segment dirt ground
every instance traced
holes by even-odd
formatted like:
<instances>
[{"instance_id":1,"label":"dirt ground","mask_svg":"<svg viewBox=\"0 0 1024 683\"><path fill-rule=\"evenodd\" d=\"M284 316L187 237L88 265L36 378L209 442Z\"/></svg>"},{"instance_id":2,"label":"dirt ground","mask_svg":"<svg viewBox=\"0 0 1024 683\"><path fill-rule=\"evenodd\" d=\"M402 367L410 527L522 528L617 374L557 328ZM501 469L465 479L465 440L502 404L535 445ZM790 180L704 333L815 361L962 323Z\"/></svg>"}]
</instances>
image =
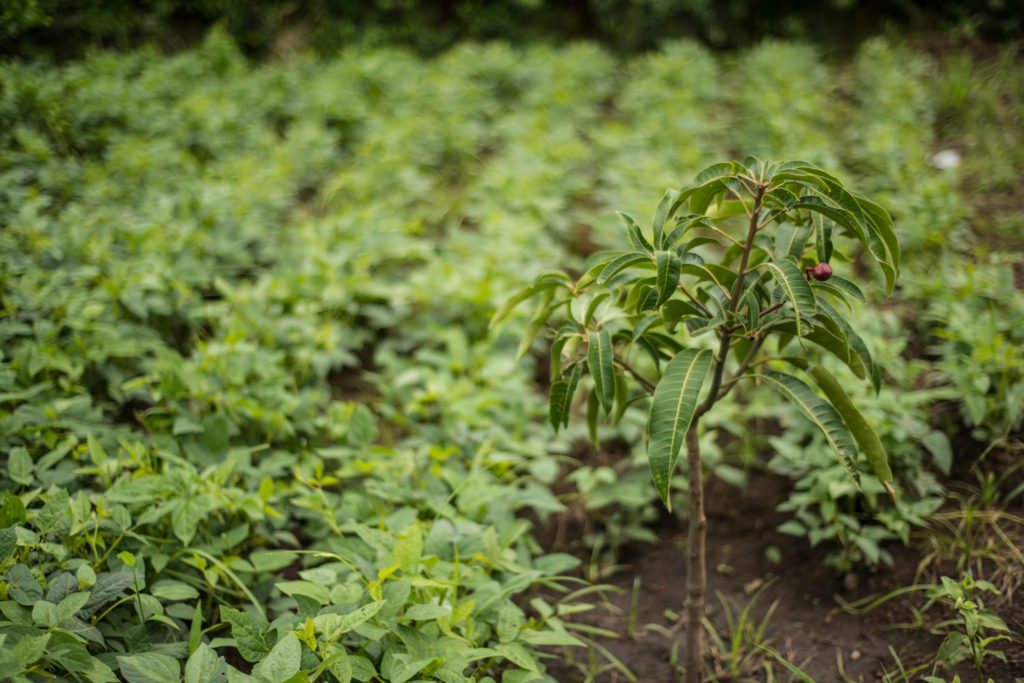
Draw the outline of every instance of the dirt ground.
<instances>
[{"instance_id":1,"label":"dirt ground","mask_svg":"<svg viewBox=\"0 0 1024 683\"><path fill-rule=\"evenodd\" d=\"M790 481L769 474L755 473L746 489L738 490L716 480L708 481L708 618L722 631L728 619L717 592L742 610L760 590L752 613L759 624L768 609L775 605L763 640L817 683L892 681L918 681L931 673L931 665L942 639L926 629L945 616L937 606L925 613L925 626L909 626L924 601L921 597L894 598L860 615L842 610L842 606L912 584L920 556L913 547L891 546L895 565L843 576L823 563L828 548L810 548L806 540L774 531L787 517L774 509L788 494ZM685 570L683 563L684 533L667 524L659 531L660 544L628 547L619 560L625 567L605 581L622 589L620 594L608 596L609 604L574 618L615 633L617 637L597 637L595 642L616 657L643 683L677 682L683 679L672 661L683 663L685 634L683 619ZM801 680L760 650L736 673L730 672L728 653L715 652L706 669L715 681L778 681ZM548 670L560 681L628 681L595 648L587 655L574 654L575 661L563 661L565 653L549 661ZM987 658L984 674L996 683L1013 683L1024 678L1024 647L1019 641L999 644L1007 656L1007 663ZM998 610L1015 633L1020 634L1024 611L1012 604ZM978 680L972 665L963 664L954 672L938 672L949 682L957 672L964 683ZM908 672L921 664L930 664L922 672L900 679L899 662ZM781 561L775 565L766 558L766 550L773 546L781 551ZM591 678L584 672L602 668L606 670Z\"/></svg>"}]
</instances>

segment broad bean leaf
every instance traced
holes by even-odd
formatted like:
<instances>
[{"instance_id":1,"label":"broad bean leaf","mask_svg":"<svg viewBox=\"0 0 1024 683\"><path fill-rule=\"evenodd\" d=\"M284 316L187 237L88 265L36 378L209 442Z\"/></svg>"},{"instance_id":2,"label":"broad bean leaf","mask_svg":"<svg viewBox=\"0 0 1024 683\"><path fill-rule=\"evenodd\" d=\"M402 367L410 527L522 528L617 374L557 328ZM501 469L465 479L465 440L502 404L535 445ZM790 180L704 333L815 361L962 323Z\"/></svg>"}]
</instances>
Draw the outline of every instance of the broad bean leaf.
<instances>
[{"instance_id":1,"label":"broad bean leaf","mask_svg":"<svg viewBox=\"0 0 1024 683\"><path fill-rule=\"evenodd\" d=\"M172 657L158 653L142 653L117 657L121 673L128 683L181 683L181 670L178 661Z\"/></svg>"},{"instance_id":2,"label":"broad bean leaf","mask_svg":"<svg viewBox=\"0 0 1024 683\"><path fill-rule=\"evenodd\" d=\"M257 662L263 659L271 650L275 643L272 634L272 629L266 622L252 615L222 604L220 608L221 617L224 621L230 624L235 646L241 656L249 662Z\"/></svg>"},{"instance_id":3,"label":"broad bean leaf","mask_svg":"<svg viewBox=\"0 0 1024 683\"><path fill-rule=\"evenodd\" d=\"M205 643L200 643L185 664L183 683L224 683L227 679L227 665L223 657L219 655Z\"/></svg>"}]
</instances>

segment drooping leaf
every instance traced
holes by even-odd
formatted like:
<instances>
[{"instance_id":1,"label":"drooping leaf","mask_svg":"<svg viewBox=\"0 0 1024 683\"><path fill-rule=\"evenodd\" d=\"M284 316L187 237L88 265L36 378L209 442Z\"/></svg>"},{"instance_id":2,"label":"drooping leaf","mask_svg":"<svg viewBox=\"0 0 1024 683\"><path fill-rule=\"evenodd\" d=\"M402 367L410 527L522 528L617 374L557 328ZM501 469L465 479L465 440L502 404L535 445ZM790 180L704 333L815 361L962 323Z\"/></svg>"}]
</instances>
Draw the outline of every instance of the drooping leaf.
<instances>
[{"instance_id":1,"label":"drooping leaf","mask_svg":"<svg viewBox=\"0 0 1024 683\"><path fill-rule=\"evenodd\" d=\"M594 253L587 257L582 267L583 273L576 282L573 288L574 292L579 292L585 289L596 280L611 261L628 252L620 251L599 251Z\"/></svg>"},{"instance_id":2,"label":"drooping leaf","mask_svg":"<svg viewBox=\"0 0 1024 683\"><path fill-rule=\"evenodd\" d=\"M673 249L675 245L684 235L689 229L702 227L711 228L712 224L705 215L697 214L691 214L676 220L676 226L666 236L663 240L663 248L667 250ZM701 237L689 241L684 245L680 247L678 251L682 253L702 244L717 244L716 240L706 237Z\"/></svg>"},{"instance_id":3,"label":"drooping leaf","mask_svg":"<svg viewBox=\"0 0 1024 683\"><path fill-rule=\"evenodd\" d=\"M828 398L832 405L845 422L878 479L883 483L892 481L892 472L883 446L880 440L834 376L823 367L817 366L810 369L809 373Z\"/></svg>"},{"instance_id":4,"label":"drooping leaf","mask_svg":"<svg viewBox=\"0 0 1024 683\"><path fill-rule=\"evenodd\" d=\"M684 301L680 299L674 299L665 303L661 310L661 316L665 323L666 328L669 332L673 332L676 326L681 319L693 317L705 318L706 314L694 304L689 301Z\"/></svg>"},{"instance_id":5,"label":"drooping leaf","mask_svg":"<svg viewBox=\"0 0 1024 683\"><path fill-rule=\"evenodd\" d=\"M817 285L826 285L835 288L852 297L862 302L866 301L863 291L852 281L837 275L833 274L829 281L813 283Z\"/></svg>"},{"instance_id":6,"label":"drooping leaf","mask_svg":"<svg viewBox=\"0 0 1024 683\"><path fill-rule=\"evenodd\" d=\"M533 342L540 333L551 313L552 309L550 305L551 301L554 296L554 289L547 289L542 294L542 298L538 301L535 311L519 344L516 354L516 359L521 359L529 350Z\"/></svg>"},{"instance_id":7,"label":"drooping leaf","mask_svg":"<svg viewBox=\"0 0 1024 683\"><path fill-rule=\"evenodd\" d=\"M582 363L575 363L564 378L553 383L550 390L549 403L549 420L553 428L557 432L561 426L567 426L573 397L583 368Z\"/></svg>"},{"instance_id":8,"label":"drooping leaf","mask_svg":"<svg viewBox=\"0 0 1024 683\"><path fill-rule=\"evenodd\" d=\"M649 463L655 485L666 507L671 509L669 486L681 448L695 411L701 388L711 366L712 354L707 350L683 349L667 365L663 374L655 389L648 423L649 441L648 451Z\"/></svg>"},{"instance_id":9,"label":"drooping leaf","mask_svg":"<svg viewBox=\"0 0 1024 683\"><path fill-rule=\"evenodd\" d=\"M539 276L529 285L515 292L495 311L489 323L489 327L492 327L506 317L522 302L542 292L550 292L559 287L572 287L572 280L562 272L548 272Z\"/></svg>"},{"instance_id":10,"label":"drooping leaf","mask_svg":"<svg viewBox=\"0 0 1024 683\"><path fill-rule=\"evenodd\" d=\"M585 327L589 326L599 306L612 295L610 291L603 291L594 295L590 300L587 305L581 320L578 320L580 324Z\"/></svg>"},{"instance_id":11,"label":"drooping leaf","mask_svg":"<svg viewBox=\"0 0 1024 683\"><path fill-rule=\"evenodd\" d=\"M766 383L794 405L814 424L819 428L844 463L851 462L857 452L856 442L836 409L816 393L805 383L794 376L774 371L767 371L759 375Z\"/></svg>"},{"instance_id":12,"label":"drooping leaf","mask_svg":"<svg viewBox=\"0 0 1024 683\"><path fill-rule=\"evenodd\" d=\"M595 391L589 394L587 404L586 419L588 430L588 435L591 441L595 446L599 445L598 432L598 421L600 404Z\"/></svg>"},{"instance_id":13,"label":"drooping leaf","mask_svg":"<svg viewBox=\"0 0 1024 683\"><path fill-rule=\"evenodd\" d=\"M858 369L857 358L869 377L876 392L879 390L881 381L880 371L877 365L875 365L869 350L862 338L857 334L853 328L832 306L825 301L818 301L819 308L841 327L851 351L851 358L848 364L860 378L864 376Z\"/></svg>"},{"instance_id":14,"label":"drooping leaf","mask_svg":"<svg viewBox=\"0 0 1024 683\"><path fill-rule=\"evenodd\" d=\"M613 353L610 334L606 329L588 333L588 345L587 356L588 368L594 383L594 392L606 414L610 412L614 399L614 376Z\"/></svg>"},{"instance_id":15,"label":"drooping leaf","mask_svg":"<svg viewBox=\"0 0 1024 683\"><path fill-rule=\"evenodd\" d=\"M887 289L890 294L899 271L901 254L899 244L891 218L886 210L876 203L860 195L854 195L855 199L860 206L868 220L870 227L879 238L885 246L884 258L879 261L886 273ZM876 259L881 255L875 253Z\"/></svg>"}]
</instances>

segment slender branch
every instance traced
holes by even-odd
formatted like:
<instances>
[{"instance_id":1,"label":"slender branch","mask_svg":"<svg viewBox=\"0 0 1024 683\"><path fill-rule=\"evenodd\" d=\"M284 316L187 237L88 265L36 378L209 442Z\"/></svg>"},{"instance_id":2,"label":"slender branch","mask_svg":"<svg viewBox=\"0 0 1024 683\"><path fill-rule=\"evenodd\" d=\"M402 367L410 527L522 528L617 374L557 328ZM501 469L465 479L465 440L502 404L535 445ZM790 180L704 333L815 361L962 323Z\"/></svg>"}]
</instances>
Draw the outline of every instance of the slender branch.
<instances>
[{"instance_id":1,"label":"slender branch","mask_svg":"<svg viewBox=\"0 0 1024 683\"><path fill-rule=\"evenodd\" d=\"M771 216L758 226L758 230L762 229L771 223L778 218L782 214L788 213L788 209L781 209Z\"/></svg>"},{"instance_id":2,"label":"slender branch","mask_svg":"<svg viewBox=\"0 0 1024 683\"><path fill-rule=\"evenodd\" d=\"M766 339L768 335L761 335L755 339L744 360L739 367L733 374L721 387L715 400L718 401L725 397L731 390L738 380L742 378L744 374L751 366L757 353Z\"/></svg>"},{"instance_id":3,"label":"slender branch","mask_svg":"<svg viewBox=\"0 0 1024 683\"><path fill-rule=\"evenodd\" d=\"M744 187L750 195L757 203L758 193L757 188L760 184L757 179L741 175L737 175L736 178ZM753 190L745 181L749 181L753 186Z\"/></svg>"},{"instance_id":4,"label":"slender branch","mask_svg":"<svg viewBox=\"0 0 1024 683\"><path fill-rule=\"evenodd\" d=\"M690 293L682 283L679 283L678 288L697 306L706 314L709 318L714 317L712 312L704 305L691 293Z\"/></svg>"},{"instance_id":5,"label":"slender branch","mask_svg":"<svg viewBox=\"0 0 1024 683\"><path fill-rule=\"evenodd\" d=\"M614 354L613 357L615 363L628 372L640 383L643 388L653 395L656 385L647 379L637 371L634 367L618 354Z\"/></svg>"},{"instance_id":6,"label":"slender branch","mask_svg":"<svg viewBox=\"0 0 1024 683\"><path fill-rule=\"evenodd\" d=\"M759 318L762 318L779 309L783 307L787 302L784 300L774 304L760 313Z\"/></svg>"}]
</instances>

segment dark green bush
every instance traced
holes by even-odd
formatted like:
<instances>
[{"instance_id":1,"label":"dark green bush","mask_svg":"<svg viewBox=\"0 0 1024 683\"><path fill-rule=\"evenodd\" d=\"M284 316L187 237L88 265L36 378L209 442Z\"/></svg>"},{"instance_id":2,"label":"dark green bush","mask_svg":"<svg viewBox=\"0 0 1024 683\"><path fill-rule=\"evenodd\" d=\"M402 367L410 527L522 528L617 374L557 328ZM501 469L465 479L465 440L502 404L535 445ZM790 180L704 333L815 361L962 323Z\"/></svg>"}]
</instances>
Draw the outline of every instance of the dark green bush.
<instances>
[{"instance_id":1,"label":"dark green bush","mask_svg":"<svg viewBox=\"0 0 1024 683\"><path fill-rule=\"evenodd\" d=\"M647 50L683 36L720 48L737 48L768 37L798 38L827 46L850 46L883 29L957 27L989 39L1006 40L1018 35L1022 25L1021 14L1012 10L1011 3L988 0L928 2L924 0L787 0L773 4L748 0L666 2L662 0L513 0L509 2L471 0L340 2L336 0L254 0L137 0L11 0L0 14L0 50L15 54L43 53L63 57L79 54L89 46L126 47L147 40L175 50L196 41L210 26L221 25L248 54L265 55L279 49L288 30L296 31L321 54L330 55L351 44L399 44L430 55L465 40L562 41L583 38L596 40L621 53Z\"/></svg>"}]
</instances>

